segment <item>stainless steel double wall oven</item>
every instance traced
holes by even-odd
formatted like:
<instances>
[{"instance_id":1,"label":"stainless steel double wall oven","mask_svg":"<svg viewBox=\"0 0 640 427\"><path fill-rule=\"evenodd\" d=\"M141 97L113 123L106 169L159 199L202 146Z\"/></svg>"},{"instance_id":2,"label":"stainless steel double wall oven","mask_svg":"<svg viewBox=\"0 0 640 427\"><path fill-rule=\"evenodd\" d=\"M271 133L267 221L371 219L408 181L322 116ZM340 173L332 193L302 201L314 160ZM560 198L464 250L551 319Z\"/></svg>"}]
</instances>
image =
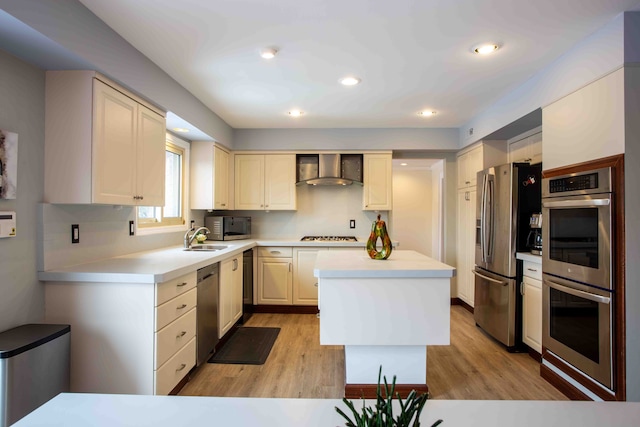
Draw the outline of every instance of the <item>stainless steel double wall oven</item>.
<instances>
[{"instance_id":1,"label":"stainless steel double wall oven","mask_svg":"<svg viewBox=\"0 0 640 427\"><path fill-rule=\"evenodd\" d=\"M612 277L612 224L613 196L611 184L611 167L543 179L542 194L543 236L543 347L558 357L608 388L612 390L613 378L612 360L613 334L613 307L615 288Z\"/></svg>"}]
</instances>

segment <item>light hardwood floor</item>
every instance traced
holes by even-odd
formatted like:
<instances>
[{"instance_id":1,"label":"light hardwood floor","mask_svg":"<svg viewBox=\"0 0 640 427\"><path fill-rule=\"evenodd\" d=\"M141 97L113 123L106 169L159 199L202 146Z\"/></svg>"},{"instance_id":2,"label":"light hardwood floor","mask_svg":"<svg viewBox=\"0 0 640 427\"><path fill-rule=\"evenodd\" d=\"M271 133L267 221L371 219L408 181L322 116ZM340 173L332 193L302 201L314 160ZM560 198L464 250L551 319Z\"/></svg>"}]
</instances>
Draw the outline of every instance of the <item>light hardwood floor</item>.
<instances>
[{"instance_id":1,"label":"light hardwood floor","mask_svg":"<svg viewBox=\"0 0 640 427\"><path fill-rule=\"evenodd\" d=\"M319 346L319 321L315 315L280 314L254 314L245 326L280 327L281 331L265 365L202 364L193 374L191 379L181 391L180 395L295 398L342 398L344 390L344 357L342 346ZM427 353L427 382L432 399L504 399L527 400L566 400L566 397L539 376L539 364L526 353L510 353L475 326L473 315L460 306L452 306L451 311L451 346L429 346Z\"/></svg>"}]
</instances>

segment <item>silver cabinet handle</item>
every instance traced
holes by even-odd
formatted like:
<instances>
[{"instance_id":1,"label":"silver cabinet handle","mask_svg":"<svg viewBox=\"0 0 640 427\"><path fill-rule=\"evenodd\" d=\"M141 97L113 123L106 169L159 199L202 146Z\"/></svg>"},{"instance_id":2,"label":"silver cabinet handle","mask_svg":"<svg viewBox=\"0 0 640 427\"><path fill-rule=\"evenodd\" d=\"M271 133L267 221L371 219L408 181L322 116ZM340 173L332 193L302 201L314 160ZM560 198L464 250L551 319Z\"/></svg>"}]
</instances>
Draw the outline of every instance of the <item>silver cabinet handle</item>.
<instances>
[{"instance_id":1,"label":"silver cabinet handle","mask_svg":"<svg viewBox=\"0 0 640 427\"><path fill-rule=\"evenodd\" d=\"M176 338L180 338L184 336L185 334L186 336L186 331L182 331L181 333L176 336Z\"/></svg>"},{"instance_id":2,"label":"silver cabinet handle","mask_svg":"<svg viewBox=\"0 0 640 427\"><path fill-rule=\"evenodd\" d=\"M576 289L571 288L560 284L547 279L543 280L548 284L549 287L572 295L592 301L605 304L610 304L610 298L586 292Z\"/></svg>"},{"instance_id":3,"label":"silver cabinet handle","mask_svg":"<svg viewBox=\"0 0 640 427\"><path fill-rule=\"evenodd\" d=\"M178 310L186 308L187 306L186 304L182 304L182 305L177 307Z\"/></svg>"},{"instance_id":4,"label":"silver cabinet handle","mask_svg":"<svg viewBox=\"0 0 640 427\"><path fill-rule=\"evenodd\" d=\"M176 285L178 287L183 287L187 285L187 282L183 282Z\"/></svg>"},{"instance_id":5,"label":"silver cabinet handle","mask_svg":"<svg viewBox=\"0 0 640 427\"><path fill-rule=\"evenodd\" d=\"M497 280L484 275L480 274L474 270L471 270L471 272L475 275L491 282L497 283L498 284L502 284L503 286L507 286L508 284L508 282Z\"/></svg>"},{"instance_id":6,"label":"silver cabinet handle","mask_svg":"<svg viewBox=\"0 0 640 427\"><path fill-rule=\"evenodd\" d=\"M289 263L288 264L288 271L291 272L291 265L293 264Z\"/></svg>"},{"instance_id":7,"label":"silver cabinet handle","mask_svg":"<svg viewBox=\"0 0 640 427\"><path fill-rule=\"evenodd\" d=\"M316 287L318 287L318 283L317 282L313 285Z\"/></svg>"},{"instance_id":8,"label":"silver cabinet handle","mask_svg":"<svg viewBox=\"0 0 640 427\"><path fill-rule=\"evenodd\" d=\"M223 207L225 207L227 205L223 203L223 204L220 205Z\"/></svg>"},{"instance_id":9,"label":"silver cabinet handle","mask_svg":"<svg viewBox=\"0 0 640 427\"><path fill-rule=\"evenodd\" d=\"M537 272L538 270L537 269L527 268L528 271Z\"/></svg>"},{"instance_id":10,"label":"silver cabinet handle","mask_svg":"<svg viewBox=\"0 0 640 427\"><path fill-rule=\"evenodd\" d=\"M269 252L272 254L279 254L282 252L277 250L273 250Z\"/></svg>"},{"instance_id":11,"label":"silver cabinet handle","mask_svg":"<svg viewBox=\"0 0 640 427\"><path fill-rule=\"evenodd\" d=\"M182 371L186 366L186 364L182 363L184 364L181 364L179 368L176 369L176 372Z\"/></svg>"},{"instance_id":12,"label":"silver cabinet handle","mask_svg":"<svg viewBox=\"0 0 640 427\"><path fill-rule=\"evenodd\" d=\"M233 266L232 271L236 271L238 267L238 262L237 258L233 260Z\"/></svg>"},{"instance_id":13,"label":"silver cabinet handle","mask_svg":"<svg viewBox=\"0 0 640 427\"><path fill-rule=\"evenodd\" d=\"M520 293L523 297L525 294L524 282L521 282L520 285Z\"/></svg>"}]
</instances>

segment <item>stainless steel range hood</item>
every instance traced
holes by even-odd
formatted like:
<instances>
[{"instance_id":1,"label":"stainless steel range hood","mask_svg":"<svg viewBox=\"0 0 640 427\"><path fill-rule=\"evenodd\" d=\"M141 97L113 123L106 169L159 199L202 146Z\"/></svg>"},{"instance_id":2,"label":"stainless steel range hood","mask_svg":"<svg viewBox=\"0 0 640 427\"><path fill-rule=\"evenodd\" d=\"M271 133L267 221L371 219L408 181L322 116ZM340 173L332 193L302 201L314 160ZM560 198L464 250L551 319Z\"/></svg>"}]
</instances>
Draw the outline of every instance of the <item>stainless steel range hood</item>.
<instances>
[{"instance_id":1,"label":"stainless steel range hood","mask_svg":"<svg viewBox=\"0 0 640 427\"><path fill-rule=\"evenodd\" d=\"M307 156L305 162L298 162L298 180L297 184L320 185L332 186L341 185L350 185L355 182L362 185L362 175L361 156L359 157L360 161L357 160L359 156L349 155L345 155L344 160L340 154L317 154L317 163L314 164L315 155L311 156L311 162ZM356 159L355 163L352 159Z\"/></svg>"}]
</instances>

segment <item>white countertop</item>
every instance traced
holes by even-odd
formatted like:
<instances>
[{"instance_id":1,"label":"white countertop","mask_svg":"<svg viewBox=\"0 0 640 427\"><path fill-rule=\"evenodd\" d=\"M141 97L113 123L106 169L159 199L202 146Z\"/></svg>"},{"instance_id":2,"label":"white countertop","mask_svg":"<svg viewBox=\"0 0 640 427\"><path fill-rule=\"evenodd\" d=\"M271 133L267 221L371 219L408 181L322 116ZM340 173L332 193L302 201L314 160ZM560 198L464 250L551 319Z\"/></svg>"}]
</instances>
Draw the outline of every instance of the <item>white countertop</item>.
<instances>
[{"instance_id":1,"label":"white countertop","mask_svg":"<svg viewBox=\"0 0 640 427\"><path fill-rule=\"evenodd\" d=\"M543 263L542 262L542 256L540 255L535 255L529 252L517 252L516 254L516 258L521 260L533 262L539 264Z\"/></svg>"},{"instance_id":2,"label":"white countertop","mask_svg":"<svg viewBox=\"0 0 640 427\"><path fill-rule=\"evenodd\" d=\"M183 426L253 426L280 427L320 426L324 427L345 426L345 421L334 409L338 407L348 414L349 410L340 399L284 399L125 395L75 394L62 393L16 423L15 427L54 426L77 427L96 426L174 427ZM443 420L442 427L464 427L472 425L479 427L508 426L536 427L545 426L636 426L640 415L640 403L634 402L525 401L428 400L420 417L422 425L429 426L439 419ZM362 404L355 400L355 407L360 409ZM373 405L374 401L367 401L367 405Z\"/></svg>"},{"instance_id":3,"label":"white countertop","mask_svg":"<svg viewBox=\"0 0 640 427\"><path fill-rule=\"evenodd\" d=\"M314 273L315 277L324 278L384 278L399 277L404 278L429 277L433 278L437 277L448 278L455 276L455 268L419 253L415 251L403 250L393 250L389 258L385 260L375 260L370 258L366 252L344 251L335 250L319 253L315 264Z\"/></svg>"},{"instance_id":4,"label":"white countertop","mask_svg":"<svg viewBox=\"0 0 640 427\"><path fill-rule=\"evenodd\" d=\"M54 282L58 281L120 283L158 283L173 279L213 263L227 259L255 246L325 247L364 247L367 239L361 239L357 242L303 242L299 239L270 239L257 239L222 241L206 241L205 244L227 245L227 249L216 251L184 251L182 245L154 250L141 252L50 270L38 272L38 278L42 281Z\"/></svg>"}]
</instances>

